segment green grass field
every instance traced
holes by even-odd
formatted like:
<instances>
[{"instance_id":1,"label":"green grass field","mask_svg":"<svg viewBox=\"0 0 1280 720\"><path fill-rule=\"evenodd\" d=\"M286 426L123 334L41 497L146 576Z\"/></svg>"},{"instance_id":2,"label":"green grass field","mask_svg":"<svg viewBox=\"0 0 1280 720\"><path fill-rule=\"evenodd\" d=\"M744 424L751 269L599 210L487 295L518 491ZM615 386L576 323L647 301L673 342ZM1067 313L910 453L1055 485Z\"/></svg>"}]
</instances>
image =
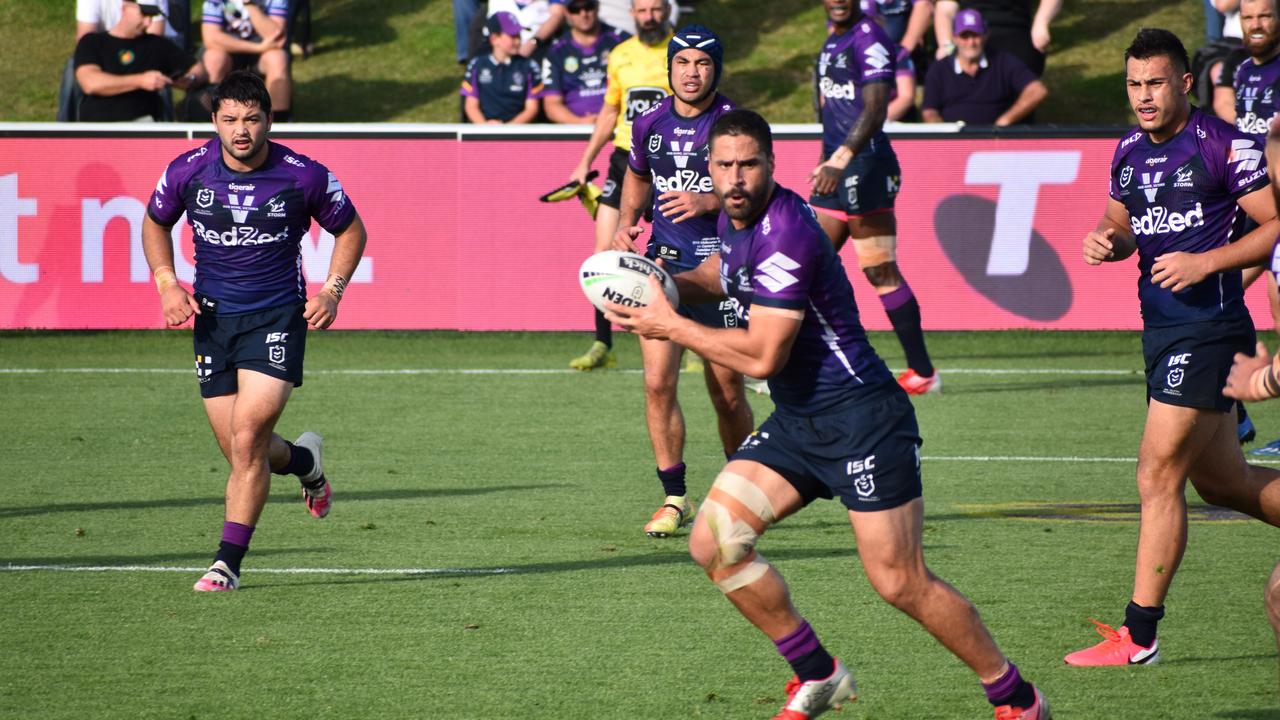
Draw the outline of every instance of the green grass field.
<instances>
[{"instance_id":1,"label":"green grass field","mask_svg":"<svg viewBox=\"0 0 1280 720\"><path fill-rule=\"evenodd\" d=\"M312 122L455 122L458 118L458 85L462 74L455 61L451 3L446 0L316 0L313 26L318 45L315 56L294 62L296 120ZM1156 0L1071 0L1052 26L1053 41L1044 80L1052 93L1037 112L1038 122L1062 125L1133 125L1124 92L1122 52L1140 26L1166 27L1178 33L1191 52L1201 44L1205 27L1199 2ZM813 123L809 72L824 35L825 19L819 0L696 0L690 20L705 23L724 35L726 47L724 92L742 105L756 109L775 123ZM56 93L63 66L74 49L74 4L66 0L0 0L0 24L9 56L21 59L22 72L0 73L0 95L9 101L0 115L6 121L53 121L57 107ZM197 37L200 2L192 2Z\"/></svg>"},{"instance_id":2,"label":"green grass field","mask_svg":"<svg viewBox=\"0 0 1280 720\"><path fill-rule=\"evenodd\" d=\"M190 332L0 334L0 718L768 718L779 708L789 668L687 558L683 538L649 540L640 528L660 499L642 418L642 391L634 340L622 338L619 370L579 376L559 369L586 343L586 335L332 332L311 337L306 385L295 393L278 429L290 439L306 428L323 432L336 507L323 522L309 518L292 478L277 479L236 594L200 596L190 590L219 541L225 468L204 419L190 371ZM1264 580L1280 554L1276 529L1210 512L1194 498L1191 545L1169 601L1161 638L1166 662L1149 668L1067 669L1060 656L1093 640L1087 616L1117 624L1130 588L1137 523L1133 468L1144 405L1139 342L1133 333L936 333L929 340L947 381L946 394L917 401L925 443L926 555L933 569L973 598L1004 648L1051 697L1057 718L1121 718L1278 718L1276 646L1260 603ZM760 549L789 579L796 602L831 649L855 669L862 697L836 718L990 718L976 679L918 627L879 600L864 578L845 515L836 503L817 503L769 532ZM685 375L691 486L700 497L721 463L706 395ZM1254 407L1262 441L1280 434L1279 404ZM903 364L892 336L877 336L892 365ZM115 568L89 571L15 570L14 566ZM762 396L754 400L758 420L772 407Z\"/></svg>"}]
</instances>

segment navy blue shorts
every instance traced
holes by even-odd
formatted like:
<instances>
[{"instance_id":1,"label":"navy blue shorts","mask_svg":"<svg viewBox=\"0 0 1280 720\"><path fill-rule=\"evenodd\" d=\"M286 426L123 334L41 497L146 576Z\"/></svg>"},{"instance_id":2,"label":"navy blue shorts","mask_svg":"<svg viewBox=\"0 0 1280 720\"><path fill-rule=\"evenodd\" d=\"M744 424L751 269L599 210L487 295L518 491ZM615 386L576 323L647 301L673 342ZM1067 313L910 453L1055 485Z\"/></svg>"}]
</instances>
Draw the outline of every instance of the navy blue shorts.
<instances>
[{"instance_id":1,"label":"navy blue shorts","mask_svg":"<svg viewBox=\"0 0 1280 720\"><path fill-rule=\"evenodd\" d=\"M824 195L812 194L808 203L813 207L837 212L852 216L863 215L892 210L901 186L901 171L896 154L888 146L883 150L861 152L850 161L833 193Z\"/></svg>"},{"instance_id":2,"label":"navy blue shorts","mask_svg":"<svg viewBox=\"0 0 1280 720\"><path fill-rule=\"evenodd\" d=\"M838 498L851 511L877 511L897 507L922 496L919 448L922 443L913 407L906 393L894 382L872 391L866 396L826 413L810 416L798 416L776 411L744 442L731 459L758 462L777 472L795 487L807 504L818 498Z\"/></svg>"},{"instance_id":3,"label":"navy blue shorts","mask_svg":"<svg viewBox=\"0 0 1280 720\"><path fill-rule=\"evenodd\" d=\"M728 328L745 327L745 321L740 321L732 302L728 300L722 300L705 303L682 303L677 308L677 312L682 316L709 327L716 328Z\"/></svg>"},{"instance_id":4,"label":"navy blue shorts","mask_svg":"<svg viewBox=\"0 0 1280 720\"><path fill-rule=\"evenodd\" d=\"M207 309L195 318L194 343L196 370L202 397L208 398L232 394L238 391L237 370L243 368L291 382L296 386L302 386L307 324L303 317L304 303L298 303L250 313L227 315L215 315ZM198 302L204 300L203 296L197 295Z\"/></svg>"},{"instance_id":5,"label":"navy blue shorts","mask_svg":"<svg viewBox=\"0 0 1280 720\"><path fill-rule=\"evenodd\" d=\"M1222 394L1235 354L1239 352L1252 354L1255 348L1256 336L1252 320L1246 317L1233 320L1190 323L1178 326L1144 329L1142 340L1149 398L1165 404L1227 412L1236 402Z\"/></svg>"}]
</instances>

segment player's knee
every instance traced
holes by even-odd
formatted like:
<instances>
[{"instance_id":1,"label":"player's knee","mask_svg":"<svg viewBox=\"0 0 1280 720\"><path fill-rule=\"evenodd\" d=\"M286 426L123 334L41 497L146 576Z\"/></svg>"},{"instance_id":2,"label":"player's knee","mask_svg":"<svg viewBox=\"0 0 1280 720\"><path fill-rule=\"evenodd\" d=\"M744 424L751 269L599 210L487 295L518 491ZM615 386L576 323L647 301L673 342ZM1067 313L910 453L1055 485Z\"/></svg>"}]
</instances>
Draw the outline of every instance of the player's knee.
<instances>
[{"instance_id":1,"label":"player's knee","mask_svg":"<svg viewBox=\"0 0 1280 720\"><path fill-rule=\"evenodd\" d=\"M868 572L868 576L872 579L873 586L881 597L892 606L910 615L922 597L927 578L923 574L917 573L906 567L894 567L880 570L874 573Z\"/></svg>"},{"instance_id":2,"label":"player's knee","mask_svg":"<svg viewBox=\"0 0 1280 720\"><path fill-rule=\"evenodd\" d=\"M709 388L709 395L713 408L720 417L733 417L745 412L749 412L750 408L741 379L734 383L715 385Z\"/></svg>"},{"instance_id":3,"label":"player's knee","mask_svg":"<svg viewBox=\"0 0 1280 720\"><path fill-rule=\"evenodd\" d=\"M769 565L756 551L757 540L774 518L771 502L765 492L745 478L734 473L722 472L717 478L699 514L699 522L704 531L691 538L691 553L721 590L728 593L755 582L768 571Z\"/></svg>"},{"instance_id":4,"label":"player's knee","mask_svg":"<svg viewBox=\"0 0 1280 720\"><path fill-rule=\"evenodd\" d=\"M890 261L863 268L863 274L874 287L896 287L902 285L903 281L895 261Z\"/></svg>"},{"instance_id":5,"label":"player's knee","mask_svg":"<svg viewBox=\"0 0 1280 720\"><path fill-rule=\"evenodd\" d=\"M265 51L259 58L258 67L268 79L287 78L288 68L288 57L284 50L280 49Z\"/></svg>"},{"instance_id":6,"label":"player's knee","mask_svg":"<svg viewBox=\"0 0 1280 720\"><path fill-rule=\"evenodd\" d=\"M678 379L678 375L671 373L650 372L646 371L644 375L644 388L647 397L671 402L675 401Z\"/></svg>"}]
</instances>

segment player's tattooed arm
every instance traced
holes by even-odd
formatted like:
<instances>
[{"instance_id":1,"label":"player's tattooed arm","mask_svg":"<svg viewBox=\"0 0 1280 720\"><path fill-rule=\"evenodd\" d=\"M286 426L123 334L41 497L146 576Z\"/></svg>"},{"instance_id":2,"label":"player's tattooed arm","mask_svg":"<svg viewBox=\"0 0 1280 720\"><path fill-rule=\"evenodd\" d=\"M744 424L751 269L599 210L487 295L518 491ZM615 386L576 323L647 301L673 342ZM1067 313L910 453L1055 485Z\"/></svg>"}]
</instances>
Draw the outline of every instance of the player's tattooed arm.
<instances>
[{"instance_id":1,"label":"player's tattooed arm","mask_svg":"<svg viewBox=\"0 0 1280 720\"><path fill-rule=\"evenodd\" d=\"M1088 233L1083 240L1083 260L1090 265L1098 265L1104 262L1113 262L1123 260L1132 255L1137 249L1136 240L1129 228L1129 213L1123 204L1113 198L1108 200L1108 205L1096 228Z\"/></svg>"},{"instance_id":2,"label":"player's tattooed arm","mask_svg":"<svg viewBox=\"0 0 1280 720\"><path fill-rule=\"evenodd\" d=\"M811 173L810 180L817 194L829 194L834 191L844 170L855 155L864 148L873 136L881 130L887 118L891 84L878 82L862 86L862 94L864 107L862 112L855 121L842 145L833 152L831 156Z\"/></svg>"}]
</instances>

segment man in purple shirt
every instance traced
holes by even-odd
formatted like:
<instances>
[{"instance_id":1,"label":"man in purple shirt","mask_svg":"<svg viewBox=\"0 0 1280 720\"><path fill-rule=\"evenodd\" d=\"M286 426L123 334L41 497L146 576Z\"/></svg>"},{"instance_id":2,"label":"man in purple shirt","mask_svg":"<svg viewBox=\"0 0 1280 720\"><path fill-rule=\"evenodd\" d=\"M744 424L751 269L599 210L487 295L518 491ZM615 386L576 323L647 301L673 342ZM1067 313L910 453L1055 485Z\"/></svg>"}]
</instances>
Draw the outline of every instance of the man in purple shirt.
<instances>
[{"instance_id":1,"label":"man in purple shirt","mask_svg":"<svg viewBox=\"0 0 1280 720\"><path fill-rule=\"evenodd\" d=\"M867 577L879 595L919 623L977 674L998 717L1005 720L1046 720L1051 716L1045 699L1003 655L967 598L926 569L922 547L923 508L919 450L921 440L912 404L866 339L848 278L835 251L803 198L775 184L771 133L767 122L755 112L735 109L719 118L710 133L710 169L714 190L722 205L719 251L690 272L674 275L683 301L728 297L748 327L712 328L683 317L662 297L643 309L611 305L608 318L645 337L670 339L717 363L768 380L776 410L736 452L715 481L690 533L691 554L743 616L769 637L796 673L787 686L788 701L776 719L809 720L856 697L851 671L824 648L809 623L794 609L783 576L754 550L766 528L817 499L839 497L846 507Z\"/></svg>"},{"instance_id":2,"label":"man in purple shirt","mask_svg":"<svg viewBox=\"0 0 1280 720\"><path fill-rule=\"evenodd\" d=\"M736 105L715 90L721 78L723 47L717 35L699 24L682 27L668 43L668 81L673 92L633 122L628 171L623 182L619 227L613 248L633 251L643 228L638 226L643 204L652 202L652 236L647 246L647 257L661 261L670 272L682 272L698 266L720 248L716 220L720 207L712 189L707 167L707 140L713 123ZM644 529L652 537L666 537L692 521L696 510L686 491L686 467L684 461L685 423L677 392L681 359L686 348L665 339L640 339L643 360L647 425L665 498ZM709 361L703 368L705 383L717 417L720 440L726 454L732 453L753 429L753 417L740 372ZM727 302L681 303L680 313L711 327L735 327L740 320Z\"/></svg>"},{"instance_id":3,"label":"man in purple shirt","mask_svg":"<svg viewBox=\"0 0 1280 720\"><path fill-rule=\"evenodd\" d=\"M1110 198L1098 226L1083 239L1083 258L1090 266L1138 255L1138 293L1144 325L1142 341L1147 378L1147 414L1138 458L1137 477L1141 514L1133 591L1119 630L1100 624L1101 643L1065 656L1068 665L1109 666L1152 663L1160 657L1156 628L1164 614L1164 601L1188 542L1185 491L1187 478L1207 503L1231 508L1280 525L1280 471L1247 464L1237 442L1233 401L1221 394L1235 354L1254 351L1254 326L1243 300L1240 270L1270 257L1280 225L1267 183L1267 169L1261 141L1192 106L1187 98L1193 82L1186 50L1173 32L1143 28L1126 51L1126 85L1139 124L1120 141L1112 163ZM1231 243L1233 222L1242 211L1261 226Z\"/></svg>"},{"instance_id":4,"label":"man in purple shirt","mask_svg":"<svg viewBox=\"0 0 1280 720\"><path fill-rule=\"evenodd\" d=\"M986 48L987 28L982 16L976 9L963 9L956 15L953 35L956 45L954 56L931 65L926 76L922 110L924 122L964 122L969 124L1005 126L1025 122L1049 93L1044 85L1016 56Z\"/></svg>"},{"instance_id":5,"label":"man in purple shirt","mask_svg":"<svg viewBox=\"0 0 1280 720\"><path fill-rule=\"evenodd\" d=\"M602 105L606 89L607 65L610 50L630 35L600 21L598 0L570 0L565 4L570 32L564 34L552 44L542 63L542 76L544 88L542 98L544 111L550 121L558 123L593 123Z\"/></svg>"},{"instance_id":6,"label":"man in purple shirt","mask_svg":"<svg viewBox=\"0 0 1280 720\"><path fill-rule=\"evenodd\" d=\"M322 165L268 139L272 100L262 80L248 70L232 72L215 90L211 99L216 138L170 162L152 195L142 233L143 247L159 291L163 314L169 326L181 326L194 314L195 368L206 413L220 447L230 466L222 540L211 568L195 585L196 591L232 591L239 586L240 565L268 494L271 473L298 475L310 514L321 519L329 513L332 492L323 470L321 436L308 431L291 444L273 432L293 388L302 384L307 327L328 328L335 320L340 299L359 262L366 240L365 228L338 180ZM328 276L322 290L308 300L301 270L300 241L313 219L336 237ZM194 293L188 293L175 276L172 229L184 213L192 230L195 262Z\"/></svg>"},{"instance_id":7,"label":"man in purple shirt","mask_svg":"<svg viewBox=\"0 0 1280 720\"><path fill-rule=\"evenodd\" d=\"M897 230L894 204L902 182L898 160L883 129L895 79L897 47L878 24L864 14L853 0L824 0L830 31L817 62L817 92L823 129L822 162L811 172L812 193L809 202L838 252L851 236L861 271L874 287L906 355L908 368L899 378L899 383L910 395L941 392L941 382L926 347L918 301L902 274L897 261Z\"/></svg>"}]
</instances>

